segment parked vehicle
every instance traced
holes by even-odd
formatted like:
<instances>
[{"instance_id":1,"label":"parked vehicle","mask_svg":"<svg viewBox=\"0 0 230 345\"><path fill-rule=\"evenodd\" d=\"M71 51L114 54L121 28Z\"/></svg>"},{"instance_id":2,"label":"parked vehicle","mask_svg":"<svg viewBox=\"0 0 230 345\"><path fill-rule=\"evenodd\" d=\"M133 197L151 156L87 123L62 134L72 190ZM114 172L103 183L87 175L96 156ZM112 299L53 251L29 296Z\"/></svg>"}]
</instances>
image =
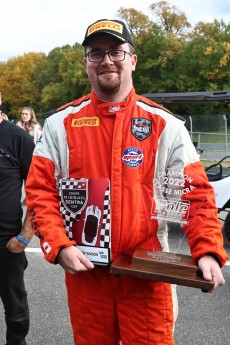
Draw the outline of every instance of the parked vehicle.
<instances>
[{"instance_id":1,"label":"parked vehicle","mask_svg":"<svg viewBox=\"0 0 230 345\"><path fill-rule=\"evenodd\" d=\"M230 159L230 156L227 156L218 162L206 168L206 173L210 182L214 189L216 197L216 203L218 210L219 214L219 218L224 221L223 231L229 242L230 240L230 161L228 167L223 167L223 163L228 159ZM224 211L224 220L221 216Z\"/></svg>"},{"instance_id":2,"label":"parked vehicle","mask_svg":"<svg viewBox=\"0 0 230 345\"><path fill-rule=\"evenodd\" d=\"M214 189L216 197L216 204L218 209L218 213L219 219L223 220L223 232L227 240L230 241L230 155L225 155L222 159L206 168L206 173L209 180ZM226 90L222 91L217 91L193 92L171 93L152 93L142 95L156 102L166 106L166 107L170 108L170 104L175 103L189 103L193 102L197 103L212 102L223 102L230 103L230 90ZM194 146L195 146L199 154L203 153L203 149L197 146L198 142L194 142ZM179 114L182 116L184 114Z\"/></svg>"}]
</instances>

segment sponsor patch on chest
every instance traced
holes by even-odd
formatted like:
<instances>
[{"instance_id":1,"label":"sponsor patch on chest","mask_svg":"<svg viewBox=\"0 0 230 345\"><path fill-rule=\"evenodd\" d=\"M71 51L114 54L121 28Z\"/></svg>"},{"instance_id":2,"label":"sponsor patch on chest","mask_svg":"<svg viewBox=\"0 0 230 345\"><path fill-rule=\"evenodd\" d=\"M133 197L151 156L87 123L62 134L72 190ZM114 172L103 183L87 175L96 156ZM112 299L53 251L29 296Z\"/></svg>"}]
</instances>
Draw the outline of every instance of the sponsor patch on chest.
<instances>
[{"instance_id":1,"label":"sponsor patch on chest","mask_svg":"<svg viewBox=\"0 0 230 345\"><path fill-rule=\"evenodd\" d=\"M98 127L99 125L99 118L95 116L93 117L85 117L73 119L72 118L71 127L85 127L83 126L90 127Z\"/></svg>"},{"instance_id":2,"label":"sponsor patch on chest","mask_svg":"<svg viewBox=\"0 0 230 345\"><path fill-rule=\"evenodd\" d=\"M122 160L125 164L127 166L133 168L135 168L141 165L143 161L144 157L144 155L140 149L136 147L129 147L124 151L122 156Z\"/></svg>"},{"instance_id":3,"label":"sponsor patch on chest","mask_svg":"<svg viewBox=\"0 0 230 345\"><path fill-rule=\"evenodd\" d=\"M151 135L152 131L152 121L144 118L133 118L131 124L131 131L135 138L141 141L145 139Z\"/></svg>"}]
</instances>

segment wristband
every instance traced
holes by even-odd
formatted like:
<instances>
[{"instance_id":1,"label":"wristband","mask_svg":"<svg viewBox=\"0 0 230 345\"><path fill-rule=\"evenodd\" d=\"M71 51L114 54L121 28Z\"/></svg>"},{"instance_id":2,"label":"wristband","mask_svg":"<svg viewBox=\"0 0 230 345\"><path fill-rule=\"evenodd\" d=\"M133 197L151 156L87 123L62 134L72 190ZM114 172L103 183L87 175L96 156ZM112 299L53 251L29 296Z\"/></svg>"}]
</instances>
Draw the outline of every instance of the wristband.
<instances>
[{"instance_id":1,"label":"wristband","mask_svg":"<svg viewBox=\"0 0 230 345\"><path fill-rule=\"evenodd\" d=\"M21 236L21 234L19 234L16 236L19 241L26 245L28 245L30 241Z\"/></svg>"}]
</instances>

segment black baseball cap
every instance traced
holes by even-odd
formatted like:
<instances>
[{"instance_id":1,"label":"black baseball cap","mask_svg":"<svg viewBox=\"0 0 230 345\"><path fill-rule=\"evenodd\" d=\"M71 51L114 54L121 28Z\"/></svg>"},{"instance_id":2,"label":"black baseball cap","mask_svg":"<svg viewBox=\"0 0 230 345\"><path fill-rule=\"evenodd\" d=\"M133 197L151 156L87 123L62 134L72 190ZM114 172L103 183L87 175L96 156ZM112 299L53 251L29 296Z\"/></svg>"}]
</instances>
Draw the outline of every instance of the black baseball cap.
<instances>
[{"instance_id":1,"label":"black baseball cap","mask_svg":"<svg viewBox=\"0 0 230 345\"><path fill-rule=\"evenodd\" d=\"M126 26L123 21L118 20L114 20L102 19L97 21L92 24L87 28L84 40L82 43L83 46L86 46L90 40L92 38L101 33L104 33L109 34L119 39L120 41L129 43L133 46L135 45L134 44L130 34Z\"/></svg>"}]
</instances>

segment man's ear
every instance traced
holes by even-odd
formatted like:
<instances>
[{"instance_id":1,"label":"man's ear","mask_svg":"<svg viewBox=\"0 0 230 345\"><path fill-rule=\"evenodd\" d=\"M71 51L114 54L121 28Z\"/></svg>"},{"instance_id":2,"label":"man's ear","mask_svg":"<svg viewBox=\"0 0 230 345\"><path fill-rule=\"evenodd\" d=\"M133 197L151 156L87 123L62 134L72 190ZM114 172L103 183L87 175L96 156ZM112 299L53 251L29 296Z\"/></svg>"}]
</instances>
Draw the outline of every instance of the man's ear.
<instances>
[{"instance_id":1,"label":"man's ear","mask_svg":"<svg viewBox=\"0 0 230 345\"><path fill-rule=\"evenodd\" d=\"M135 71L137 62L137 58L138 59L136 54L135 53L132 57L132 71Z\"/></svg>"}]
</instances>

